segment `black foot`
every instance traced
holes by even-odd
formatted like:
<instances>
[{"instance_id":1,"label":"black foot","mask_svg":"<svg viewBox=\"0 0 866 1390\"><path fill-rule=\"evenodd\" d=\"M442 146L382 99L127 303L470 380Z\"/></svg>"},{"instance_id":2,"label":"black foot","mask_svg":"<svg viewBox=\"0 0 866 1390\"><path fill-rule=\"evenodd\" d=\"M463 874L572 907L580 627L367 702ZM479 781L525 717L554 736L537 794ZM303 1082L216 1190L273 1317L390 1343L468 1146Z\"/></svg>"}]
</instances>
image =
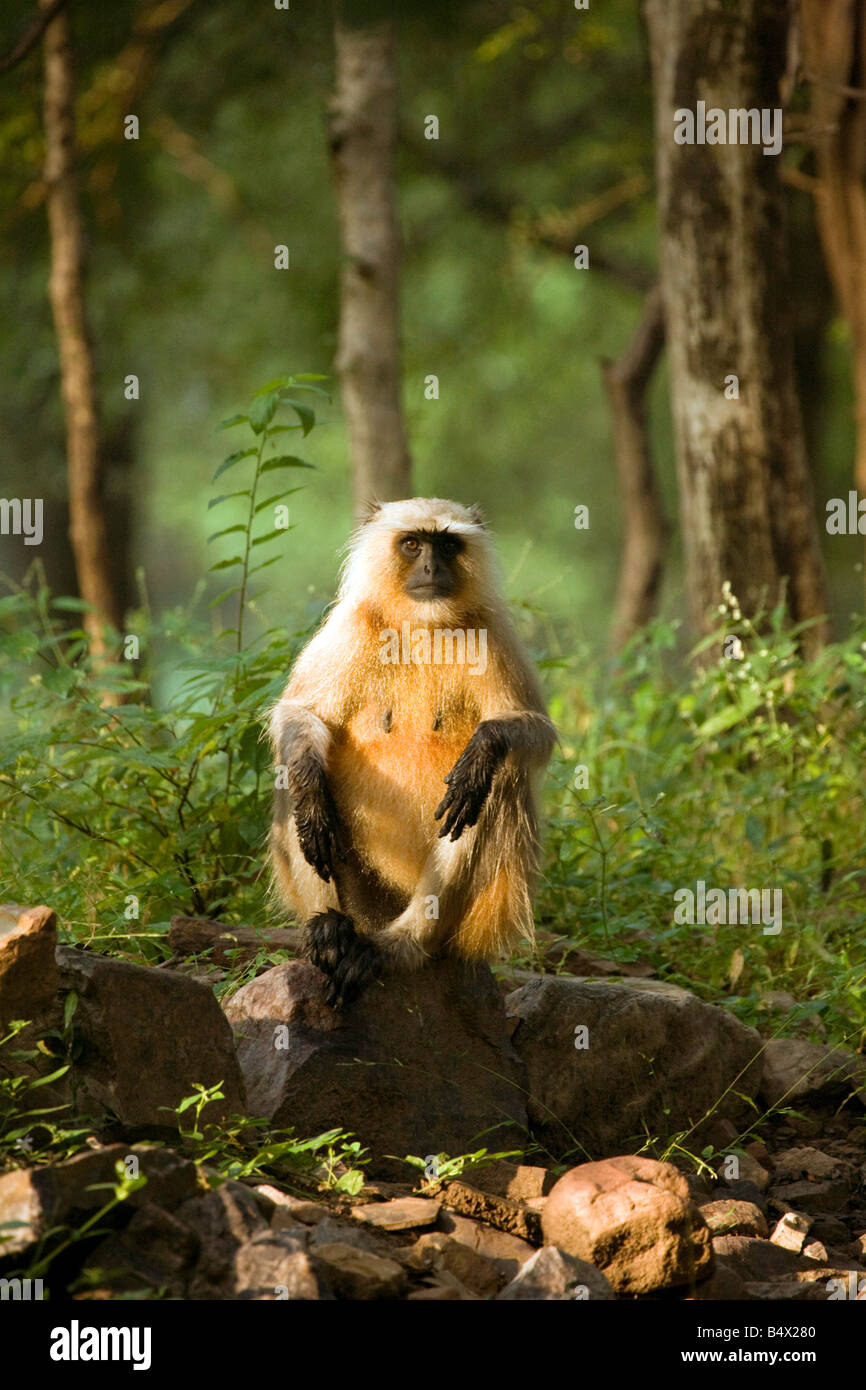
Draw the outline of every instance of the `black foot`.
<instances>
[{"instance_id":1,"label":"black foot","mask_svg":"<svg viewBox=\"0 0 866 1390\"><path fill-rule=\"evenodd\" d=\"M381 971L381 956L375 945L368 939L357 934L351 918L335 910L329 910L311 917L305 928L305 948L310 961L326 976L325 1002L331 1007L341 1011L358 996L370 983L379 978Z\"/></svg>"}]
</instances>

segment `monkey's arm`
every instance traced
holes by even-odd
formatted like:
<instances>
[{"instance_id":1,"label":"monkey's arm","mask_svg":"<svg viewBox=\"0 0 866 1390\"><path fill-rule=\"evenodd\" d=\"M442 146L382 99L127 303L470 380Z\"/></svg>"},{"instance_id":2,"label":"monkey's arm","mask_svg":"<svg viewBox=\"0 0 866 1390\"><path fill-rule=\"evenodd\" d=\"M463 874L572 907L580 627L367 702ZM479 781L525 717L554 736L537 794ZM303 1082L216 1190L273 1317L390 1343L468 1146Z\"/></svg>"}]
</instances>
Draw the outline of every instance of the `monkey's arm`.
<instances>
[{"instance_id":1,"label":"monkey's arm","mask_svg":"<svg viewBox=\"0 0 866 1390\"><path fill-rule=\"evenodd\" d=\"M343 828L327 782L326 761L331 732L313 710L284 699L276 706L271 723L271 734L278 763L285 767L299 845L305 858L323 881L330 882L336 861L344 858Z\"/></svg>"},{"instance_id":2,"label":"monkey's arm","mask_svg":"<svg viewBox=\"0 0 866 1390\"><path fill-rule=\"evenodd\" d=\"M476 824L492 786L495 775L510 753L527 768L542 767L549 758L556 740L556 733L550 718L540 710L504 710L483 719L478 725L464 750L445 780L449 789L434 813L436 819L443 822L439 830L440 839L450 834L451 841L456 841L466 828Z\"/></svg>"},{"instance_id":3,"label":"monkey's arm","mask_svg":"<svg viewBox=\"0 0 866 1390\"><path fill-rule=\"evenodd\" d=\"M331 882L336 861L343 860L346 846L343 828L328 784L327 767L332 735L330 726L339 727L345 718L346 670L353 647L337 609L300 656L287 687L273 711L270 725L271 741L276 762L286 769L286 781L300 847L305 859L324 882Z\"/></svg>"}]
</instances>

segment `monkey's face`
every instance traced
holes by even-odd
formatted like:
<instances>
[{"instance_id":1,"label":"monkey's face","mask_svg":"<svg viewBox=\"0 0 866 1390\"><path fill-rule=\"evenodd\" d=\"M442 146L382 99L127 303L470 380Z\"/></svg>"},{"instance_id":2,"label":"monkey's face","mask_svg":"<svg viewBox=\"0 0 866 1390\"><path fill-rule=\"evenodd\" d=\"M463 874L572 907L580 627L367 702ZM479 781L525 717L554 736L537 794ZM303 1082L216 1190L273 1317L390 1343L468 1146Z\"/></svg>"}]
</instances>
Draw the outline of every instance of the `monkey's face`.
<instances>
[{"instance_id":1,"label":"monkey's face","mask_svg":"<svg viewBox=\"0 0 866 1390\"><path fill-rule=\"evenodd\" d=\"M466 545L461 537L446 530L413 530L396 535L394 543L394 550L398 573L404 593L413 601L428 603L457 596L463 580L460 558Z\"/></svg>"}]
</instances>

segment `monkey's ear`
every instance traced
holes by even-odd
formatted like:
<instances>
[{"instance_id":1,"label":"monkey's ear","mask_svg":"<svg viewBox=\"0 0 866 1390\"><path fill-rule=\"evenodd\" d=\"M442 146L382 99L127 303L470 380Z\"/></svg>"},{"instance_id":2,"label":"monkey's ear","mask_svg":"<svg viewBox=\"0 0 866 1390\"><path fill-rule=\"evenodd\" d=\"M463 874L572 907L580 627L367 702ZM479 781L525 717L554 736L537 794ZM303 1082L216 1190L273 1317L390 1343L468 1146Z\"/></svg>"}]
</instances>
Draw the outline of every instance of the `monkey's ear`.
<instances>
[{"instance_id":1,"label":"monkey's ear","mask_svg":"<svg viewBox=\"0 0 866 1390\"><path fill-rule=\"evenodd\" d=\"M472 505L469 509L470 518L474 524L482 529L486 530L488 526L487 520L484 514L477 505Z\"/></svg>"},{"instance_id":2,"label":"monkey's ear","mask_svg":"<svg viewBox=\"0 0 866 1390\"><path fill-rule=\"evenodd\" d=\"M381 511L382 503L375 499L370 499L361 504L359 515L359 522L363 525L369 523Z\"/></svg>"}]
</instances>

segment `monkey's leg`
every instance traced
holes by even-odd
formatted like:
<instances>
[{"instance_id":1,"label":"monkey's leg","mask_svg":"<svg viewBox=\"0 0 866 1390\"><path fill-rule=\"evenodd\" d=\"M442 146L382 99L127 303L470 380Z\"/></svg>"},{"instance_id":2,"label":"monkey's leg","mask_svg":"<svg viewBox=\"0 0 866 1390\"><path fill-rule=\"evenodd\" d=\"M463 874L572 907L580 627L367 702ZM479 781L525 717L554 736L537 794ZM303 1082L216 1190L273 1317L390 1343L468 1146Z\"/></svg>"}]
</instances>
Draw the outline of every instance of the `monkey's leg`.
<instances>
[{"instance_id":1,"label":"monkey's leg","mask_svg":"<svg viewBox=\"0 0 866 1390\"><path fill-rule=\"evenodd\" d=\"M532 938L531 885L537 870L538 841L537 824L530 772L517 761L504 765L504 752L494 761L490 756L490 739L483 733L477 748L461 756L448 780L449 792L438 812L447 812L445 827L451 835L436 841L408 907L375 938L388 959L401 968L415 969L444 946L467 958L489 959L513 947L521 935Z\"/></svg>"},{"instance_id":2,"label":"monkey's leg","mask_svg":"<svg viewBox=\"0 0 866 1390\"><path fill-rule=\"evenodd\" d=\"M374 938L387 963L398 969L416 970L439 951L458 923L465 907L470 889L476 834L471 830L458 842L438 839L426 861L414 893L406 909Z\"/></svg>"}]
</instances>

